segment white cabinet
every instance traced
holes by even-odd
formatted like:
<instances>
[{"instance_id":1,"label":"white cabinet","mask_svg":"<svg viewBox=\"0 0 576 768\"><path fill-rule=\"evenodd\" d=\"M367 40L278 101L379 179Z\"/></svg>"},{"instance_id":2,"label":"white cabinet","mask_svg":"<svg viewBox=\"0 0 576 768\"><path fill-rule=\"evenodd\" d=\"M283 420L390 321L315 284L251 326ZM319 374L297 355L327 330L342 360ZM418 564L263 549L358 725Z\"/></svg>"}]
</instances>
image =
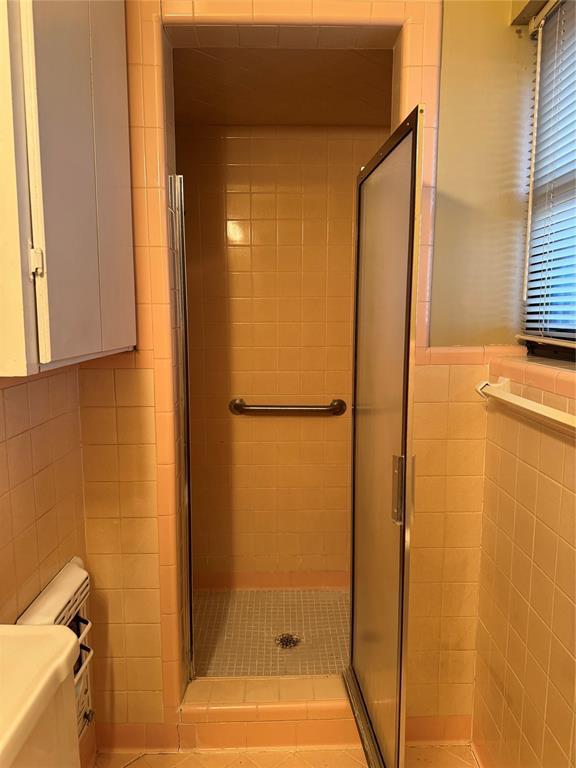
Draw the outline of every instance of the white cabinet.
<instances>
[{"instance_id":1,"label":"white cabinet","mask_svg":"<svg viewBox=\"0 0 576 768\"><path fill-rule=\"evenodd\" d=\"M7 180L0 191L0 376L22 375L132 348L136 341L130 181L127 80L124 9L124 0L0 0L0 56L11 61L0 61L0 103L13 106L0 115L0 151L2 176Z\"/></svg>"}]
</instances>

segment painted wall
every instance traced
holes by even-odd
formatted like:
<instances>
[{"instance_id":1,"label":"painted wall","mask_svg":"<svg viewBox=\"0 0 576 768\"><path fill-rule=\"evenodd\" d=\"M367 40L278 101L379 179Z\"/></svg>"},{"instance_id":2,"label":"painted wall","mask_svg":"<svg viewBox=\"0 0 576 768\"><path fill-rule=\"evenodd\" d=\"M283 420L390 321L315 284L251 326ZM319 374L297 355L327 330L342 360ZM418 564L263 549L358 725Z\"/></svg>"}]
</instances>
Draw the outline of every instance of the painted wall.
<instances>
[{"instance_id":1,"label":"painted wall","mask_svg":"<svg viewBox=\"0 0 576 768\"><path fill-rule=\"evenodd\" d=\"M515 765L547 768L573 765L576 756L575 727L576 660L576 458L574 438L555 433L506 410L488 408L478 641L473 741L485 768ZM513 392L564 411L575 412L576 383L573 371L558 371L553 367L492 364L491 380L502 374L513 379Z\"/></svg>"},{"instance_id":2,"label":"painted wall","mask_svg":"<svg viewBox=\"0 0 576 768\"><path fill-rule=\"evenodd\" d=\"M342 417L328 419L240 417L229 414L228 402L239 396L249 402L327 403L338 397L350 403L352 385L353 242L356 175L383 142L388 131L375 129L296 128L181 128L177 135L177 167L186 179L186 220L190 315L191 415L194 565L196 586L348 586L350 523L350 411Z\"/></svg>"},{"instance_id":3,"label":"painted wall","mask_svg":"<svg viewBox=\"0 0 576 768\"><path fill-rule=\"evenodd\" d=\"M535 50L525 27L510 27L510 3L487 0L444 3L437 173L437 198L430 340L433 345L511 344L520 328L521 291L526 217L531 89Z\"/></svg>"}]
</instances>

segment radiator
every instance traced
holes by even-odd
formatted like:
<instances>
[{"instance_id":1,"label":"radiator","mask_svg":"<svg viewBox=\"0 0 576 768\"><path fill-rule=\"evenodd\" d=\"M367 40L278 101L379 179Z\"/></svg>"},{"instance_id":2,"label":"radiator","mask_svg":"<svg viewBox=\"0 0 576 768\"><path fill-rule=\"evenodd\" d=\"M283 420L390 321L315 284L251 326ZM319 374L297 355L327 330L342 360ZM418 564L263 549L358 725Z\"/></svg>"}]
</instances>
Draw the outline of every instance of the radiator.
<instances>
[{"instance_id":1,"label":"radiator","mask_svg":"<svg viewBox=\"0 0 576 768\"><path fill-rule=\"evenodd\" d=\"M90 588L90 578L80 558L74 558L65 565L18 619L17 624L38 625L56 624L67 626L78 636L79 654L74 669L74 677L78 735L80 736L93 717L90 676L90 664L94 651L88 646L88 634L92 625L87 617L86 606Z\"/></svg>"}]
</instances>

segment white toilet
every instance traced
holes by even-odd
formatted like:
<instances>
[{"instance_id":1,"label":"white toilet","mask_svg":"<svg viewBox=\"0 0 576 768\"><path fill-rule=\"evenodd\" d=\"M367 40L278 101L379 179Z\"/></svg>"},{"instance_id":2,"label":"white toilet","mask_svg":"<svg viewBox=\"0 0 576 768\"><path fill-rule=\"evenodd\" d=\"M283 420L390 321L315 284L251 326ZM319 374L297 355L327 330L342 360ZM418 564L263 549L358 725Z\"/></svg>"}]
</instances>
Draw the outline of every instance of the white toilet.
<instances>
[{"instance_id":1,"label":"white toilet","mask_svg":"<svg viewBox=\"0 0 576 768\"><path fill-rule=\"evenodd\" d=\"M0 625L0 768L79 768L80 764L77 729L75 696L73 679L75 662L78 656L78 637L65 626L38 626Z\"/></svg>"}]
</instances>

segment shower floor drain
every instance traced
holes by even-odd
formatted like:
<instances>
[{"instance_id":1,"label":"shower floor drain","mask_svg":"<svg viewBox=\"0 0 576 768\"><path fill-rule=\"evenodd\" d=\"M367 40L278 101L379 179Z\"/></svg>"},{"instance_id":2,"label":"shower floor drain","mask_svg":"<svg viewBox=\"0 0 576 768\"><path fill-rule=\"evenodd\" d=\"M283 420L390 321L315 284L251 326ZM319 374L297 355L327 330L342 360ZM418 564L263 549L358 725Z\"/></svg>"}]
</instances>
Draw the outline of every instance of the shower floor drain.
<instances>
[{"instance_id":1,"label":"shower floor drain","mask_svg":"<svg viewBox=\"0 0 576 768\"><path fill-rule=\"evenodd\" d=\"M300 645L301 639L298 635L290 633L284 633L277 636L275 640L276 645L283 649L290 649Z\"/></svg>"}]
</instances>

